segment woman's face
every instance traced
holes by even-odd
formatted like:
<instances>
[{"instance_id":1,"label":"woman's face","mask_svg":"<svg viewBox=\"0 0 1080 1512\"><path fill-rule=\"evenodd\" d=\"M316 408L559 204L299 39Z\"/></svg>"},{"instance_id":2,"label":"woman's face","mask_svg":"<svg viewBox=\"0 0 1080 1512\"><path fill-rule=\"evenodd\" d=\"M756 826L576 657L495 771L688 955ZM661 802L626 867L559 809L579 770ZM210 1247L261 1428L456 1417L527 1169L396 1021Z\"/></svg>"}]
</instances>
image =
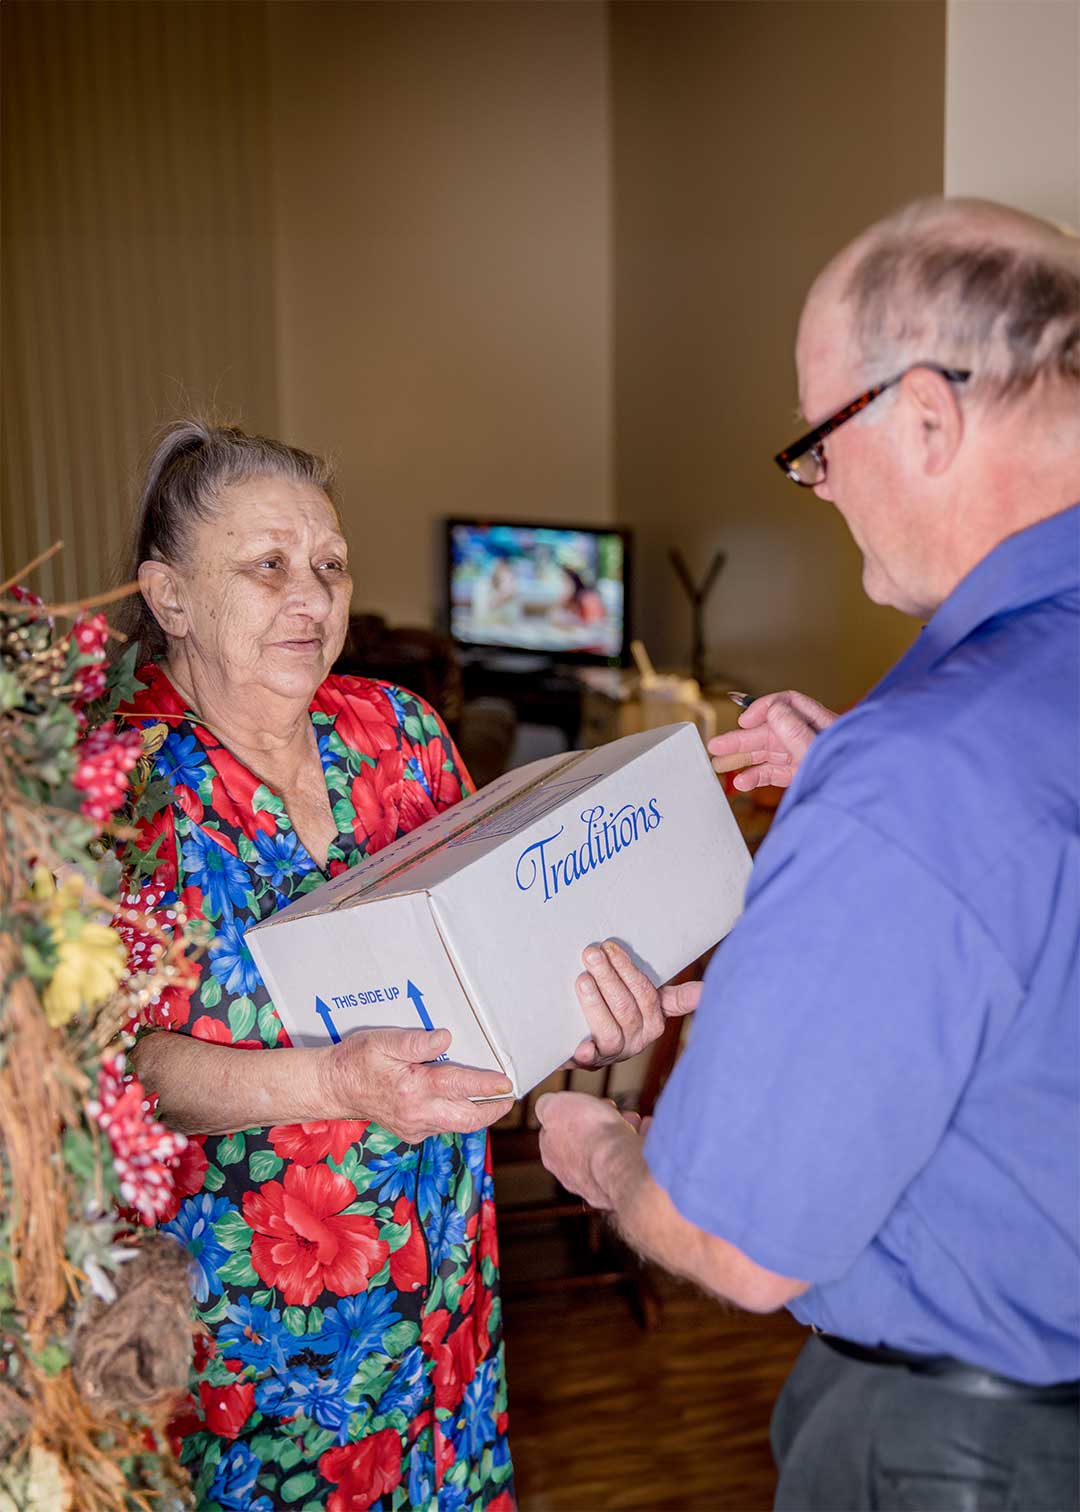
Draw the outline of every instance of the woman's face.
<instances>
[{"instance_id":1,"label":"woman's face","mask_svg":"<svg viewBox=\"0 0 1080 1512\"><path fill-rule=\"evenodd\" d=\"M331 669L344 643L352 588L345 543L330 499L317 487L276 477L257 477L223 490L211 519L197 525L185 566L174 570L186 654L205 674L238 691L261 690L287 697L309 698Z\"/></svg>"}]
</instances>

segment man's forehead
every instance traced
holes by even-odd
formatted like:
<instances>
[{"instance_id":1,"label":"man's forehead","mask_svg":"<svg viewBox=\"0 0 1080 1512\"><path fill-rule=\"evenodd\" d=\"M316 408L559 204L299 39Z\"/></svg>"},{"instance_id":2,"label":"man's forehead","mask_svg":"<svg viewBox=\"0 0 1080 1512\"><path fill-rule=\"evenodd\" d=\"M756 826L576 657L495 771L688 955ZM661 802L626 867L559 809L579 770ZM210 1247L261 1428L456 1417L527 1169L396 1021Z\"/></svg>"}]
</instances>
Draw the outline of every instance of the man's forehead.
<instances>
[{"instance_id":1,"label":"man's forehead","mask_svg":"<svg viewBox=\"0 0 1080 1512\"><path fill-rule=\"evenodd\" d=\"M845 387L854 368L850 315L836 286L816 286L808 298L799 322L795 354L801 407L807 418L820 418L814 413L822 408L821 397ZM844 402L842 393L836 403Z\"/></svg>"}]
</instances>

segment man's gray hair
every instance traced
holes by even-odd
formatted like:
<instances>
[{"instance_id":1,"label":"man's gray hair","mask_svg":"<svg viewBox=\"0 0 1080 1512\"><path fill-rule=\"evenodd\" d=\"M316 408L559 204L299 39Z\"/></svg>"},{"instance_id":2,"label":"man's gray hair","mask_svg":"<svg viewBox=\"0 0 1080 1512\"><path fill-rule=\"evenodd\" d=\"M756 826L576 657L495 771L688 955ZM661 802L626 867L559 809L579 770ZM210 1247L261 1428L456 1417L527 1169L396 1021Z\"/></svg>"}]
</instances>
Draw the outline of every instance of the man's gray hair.
<instances>
[{"instance_id":1,"label":"man's gray hair","mask_svg":"<svg viewBox=\"0 0 1080 1512\"><path fill-rule=\"evenodd\" d=\"M853 308L853 331L871 382L886 378L921 359L972 371L966 390L991 403L1018 400L1042 380L1080 386L1080 240L1045 222L980 201L918 201L871 229L851 250L853 254L842 289Z\"/></svg>"}]
</instances>

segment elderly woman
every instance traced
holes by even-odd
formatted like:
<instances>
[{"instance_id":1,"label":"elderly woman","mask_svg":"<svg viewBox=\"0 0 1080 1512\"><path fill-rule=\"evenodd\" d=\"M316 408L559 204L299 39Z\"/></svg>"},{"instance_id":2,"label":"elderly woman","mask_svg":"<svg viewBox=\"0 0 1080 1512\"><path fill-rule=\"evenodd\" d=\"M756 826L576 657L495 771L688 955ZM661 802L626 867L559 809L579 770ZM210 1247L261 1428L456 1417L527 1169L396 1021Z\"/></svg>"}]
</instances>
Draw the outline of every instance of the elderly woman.
<instances>
[{"instance_id":1,"label":"elderly woman","mask_svg":"<svg viewBox=\"0 0 1080 1512\"><path fill-rule=\"evenodd\" d=\"M513 1505L487 1127L509 1109L505 1077L431 1062L449 1046L447 1031L366 1030L324 1048L292 1048L243 940L248 926L453 804L469 781L440 717L418 697L384 683L330 675L345 634L352 582L326 467L317 458L277 442L187 422L170 430L154 454L139 503L133 566L141 589L125 627L145 651L141 690L124 712L133 725L166 724L153 775L169 784L171 802L141 830L127 898L169 927L179 906L211 923L214 939L191 992L168 991L150 1014L160 1032L143 1035L134 1058L168 1125L192 1135L169 1231L190 1249L196 1309L210 1336L197 1358L194 1414L182 1447L201 1509L511 1509Z\"/></svg>"}]
</instances>

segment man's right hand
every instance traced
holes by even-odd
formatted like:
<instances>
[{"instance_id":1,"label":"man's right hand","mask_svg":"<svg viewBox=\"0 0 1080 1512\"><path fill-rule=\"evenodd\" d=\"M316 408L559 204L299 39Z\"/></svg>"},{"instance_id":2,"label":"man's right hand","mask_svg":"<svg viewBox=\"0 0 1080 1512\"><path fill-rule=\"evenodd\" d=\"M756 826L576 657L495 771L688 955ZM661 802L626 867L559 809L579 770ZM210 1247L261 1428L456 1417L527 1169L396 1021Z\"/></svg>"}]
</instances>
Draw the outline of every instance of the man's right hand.
<instances>
[{"instance_id":1,"label":"man's right hand","mask_svg":"<svg viewBox=\"0 0 1080 1512\"><path fill-rule=\"evenodd\" d=\"M738 717L739 729L715 737L707 743L716 772L737 772L732 784L743 793L762 786L788 787L814 737L835 722L838 715L804 693L789 690L770 694L757 699Z\"/></svg>"},{"instance_id":2,"label":"man's right hand","mask_svg":"<svg viewBox=\"0 0 1080 1512\"><path fill-rule=\"evenodd\" d=\"M321 1117L337 1119L372 1119L410 1144L440 1133L477 1131L497 1121L512 1108L511 1083L502 1073L476 1070L449 1063L431 1064L449 1049L451 1038L449 1030L379 1028L355 1031L338 1044L323 1050L322 1083L327 1106ZM469 1099L478 1097L498 1100L478 1103Z\"/></svg>"}]
</instances>

